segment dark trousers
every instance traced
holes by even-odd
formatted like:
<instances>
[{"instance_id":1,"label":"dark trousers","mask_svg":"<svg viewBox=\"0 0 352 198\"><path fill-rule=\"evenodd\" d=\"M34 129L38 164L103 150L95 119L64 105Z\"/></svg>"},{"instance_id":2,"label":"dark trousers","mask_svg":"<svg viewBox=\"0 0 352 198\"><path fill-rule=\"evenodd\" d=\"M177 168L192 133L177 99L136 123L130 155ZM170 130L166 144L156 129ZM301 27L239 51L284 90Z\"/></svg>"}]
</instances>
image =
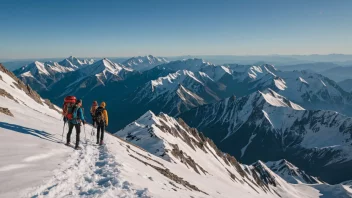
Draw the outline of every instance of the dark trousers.
<instances>
[{"instance_id":1,"label":"dark trousers","mask_svg":"<svg viewBox=\"0 0 352 198\"><path fill-rule=\"evenodd\" d=\"M103 141L104 137L104 131L105 125L103 124L98 124L97 127L97 142L102 141ZM101 137L101 139L98 138Z\"/></svg>"},{"instance_id":2,"label":"dark trousers","mask_svg":"<svg viewBox=\"0 0 352 198\"><path fill-rule=\"evenodd\" d=\"M94 116L91 114L92 120L92 125L95 127L97 123Z\"/></svg>"},{"instance_id":3,"label":"dark trousers","mask_svg":"<svg viewBox=\"0 0 352 198\"><path fill-rule=\"evenodd\" d=\"M78 147L80 139L80 133L81 127L80 129L80 124L73 124L69 122L69 130L67 136L67 143L71 142L70 141L73 128L74 127L75 127L76 133L76 145L74 146Z\"/></svg>"}]
</instances>

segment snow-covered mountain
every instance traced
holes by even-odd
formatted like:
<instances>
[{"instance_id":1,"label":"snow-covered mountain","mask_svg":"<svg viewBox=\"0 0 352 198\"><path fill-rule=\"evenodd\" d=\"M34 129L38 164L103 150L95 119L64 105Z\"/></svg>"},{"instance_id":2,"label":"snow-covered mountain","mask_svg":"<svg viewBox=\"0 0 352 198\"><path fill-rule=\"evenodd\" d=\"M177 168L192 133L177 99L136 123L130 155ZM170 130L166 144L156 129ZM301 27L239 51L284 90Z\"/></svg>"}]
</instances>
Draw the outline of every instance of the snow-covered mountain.
<instances>
[{"instance_id":1,"label":"snow-covered mountain","mask_svg":"<svg viewBox=\"0 0 352 198\"><path fill-rule=\"evenodd\" d=\"M216 103L202 106L188 111L180 115L184 120L192 126L204 131L205 135L213 139L217 146L221 149L240 159L244 163L253 163L259 159L265 161L276 161L284 158L290 161L311 175L318 176L327 182L336 183L352 178L352 171L348 170L338 173L331 173L340 168L345 168L352 165L351 145L352 141L352 118L348 117L336 112L321 110L306 110L299 105L294 103L270 89L259 91L244 97L237 99L232 97Z\"/></svg>"},{"instance_id":2,"label":"snow-covered mountain","mask_svg":"<svg viewBox=\"0 0 352 198\"><path fill-rule=\"evenodd\" d=\"M50 85L51 86L60 80L65 77L66 74L72 72L85 66L92 63L92 60L80 60L74 57L70 56L70 57L59 62L47 61L49 62L42 62L36 61L30 64L24 66L14 71L15 75L19 78L24 82L32 87L37 91L41 92L50 89Z\"/></svg>"},{"instance_id":3,"label":"snow-covered mountain","mask_svg":"<svg viewBox=\"0 0 352 198\"><path fill-rule=\"evenodd\" d=\"M195 129L189 127L184 121L175 119L165 114L156 115L149 111L134 122L115 134L160 158L173 164L181 166L189 170L189 177L194 177L196 184L200 189L206 188L210 191L218 186L229 187L237 192L237 185L241 183L249 186L257 191L259 196L265 196L261 193L261 189L265 191L267 196L292 197L298 196L303 197L315 195L308 195L295 189L283 179L270 170L265 164L244 165L237 162L237 160L229 155L220 151L211 140L207 138ZM234 197L230 194L225 195L218 190L208 194L217 197ZM348 195L348 190L340 192L343 195ZM211 188L204 186L211 183L213 187ZM314 188L304 184L306 189ZM245 195L235 193L237 196L244 197ZM298 189L302 188L303 184L297 188ZM206 176L202 179L200 176Z\"/></svg>"},{"instance_id":4,"label":"snow-covered mountain","mask_svg":"<svg viewBox=\"0 0 352 198\"><path fill-rule=\"evenodd\" d=\"M265 165L278 175L285 180L290 183L299 184L297 183L316 184L320 184L324 183L317 178L307 174L291 163L284 159L281 160L266 162Z\"/></svg>"},{"instance_id":5,"label":"snow-covered mountain","mask_svg":"<svg viewBox=\"0 0 352 198\"><path fill-rule=\"evenodd\" d=\"M352 83L352 79L348 79L344 80L338 83L339 86L347 92L352 93L352 85L351 87Z\"/></svg>"},{"instance_id":6,"label":"snow-covered mountain","mask_svg":"<svg viewBox=\"0 0 352 198\"><path fill-rule=\"evenodd\" d=\"M94 62L94 60L92 59L85 59L81 60L75 57L71 56L59 62L58 64L66 67L73 68L76 70L87 65L93 64Z\"/></svg>"},{"instance_id":7,"label":"snow-covered mountain","mask_svg":"<svg viewBox=\"0 0 352 198\"><path fill-rule=\"evenodd\" d=\"M352 105L352 95L341 88L333 81L314 72L300 71L284 72L277 70L274 66L266 64L258 66L231 64L233 65L220 66L211 64L200 59L186 59L188 60L176 61L158 66L158 68L167 68L170 72L166 75L150 81L136 90L134 95L128 100L139 104L143 104L156 112L165 112L171 115L176 115L197 106L218 101L232 95L239 97L261 90L270 88L282 95L307 109L320 109L333 110L351 115ZM184 91L189 98L183 96L186 94L179 94L181 90L188 90Z\"/></svg>"},{"instance_id":8,"label":"snow-covered mountain","mask_svg":"<svg viewBox=\"0 0 352 198\"><path fill-rule=\"evenodd\" d=\"M145 105L157 112L163 111L172 115L176 115L192 108L214 101L220 100L219 96L219 91L220 87L206 74L202 72L194 72L187 70L180 70L174 73L171 73L164 77L160 77L147 83L138 90L134 97L132 101L141 104Z\"/></svg>"},{"instance_id":9,"label":"snow-covered mountain","mask_svg":"<svg viewBox=\"0 0 352 198\"><path fill-rule=\"evenodd\" d=\"M133 69L134 70L139 71L143 71L148 70L158 65L159 65L170 62L166 59L161 57L155 57L151 55L147 55L149 56L141 56L133 57L123 62L122 64Z\"/></svg>"},{"instance_id":10,"label":"snow-covered mountain","mask_svg":"<svg viewBox=\"0 0 352 198\"><path fill-rule=\"evenodd\" d=\"M90 92L94 89L101 86L105 86L109 83L123 80L127 78L135 72L131 69L126 67L120 64L112 62L108 59L104 58L80 69L65 75L63 79L56 83L52 86L50 91L44 94L49 96L49 95L60 98L64 97L66 95L75 95L84 96L91 93Z\"/></svg>"},{"instance_id":11,"label":"snow-covered mountain","mask_svg":"<svg viewBox=\"0 0 352 198\"><path fill-rule=\"evenodd\" d=\"M352 95L344 90L335 82L317 73L306 71L295 71L285 72L277 70L273 65L265 65L257 66L227 65L232 75L231 76L225 75L218 81L225 85L234 85L225 88L230 92L239 97L252 93L258 90L263 90L267 88L270 88L294 102L302 106L307 109L321 109L338 111L351 116L352 100Z\"/></svg>"},{"instance_id":12,"label":"snow-covered mountain","mask_svg":"<svg viewBox=\"0 0 352 198\"><path fill-rule=\"evenodd\" d=\"M63 78L65 73L74 71L74 69L69 67L65 67L60 65L56 62L47 62L43 63L38 61L36 61L32 63L22 67L14 71L14 72L17 76L19 78L24 82L27 84L31 85L35 90L40 91L45 90L52 85L62 78Z\"/></svg>"},{"instance_id":13,"label":"snow-covered mountain","mask_svg":"<svg viewBox=\"0 0 352 198\"><path fill-rule=\"evenodd\" d=\"M212 142L180 120L176 120L164 114L157 116L149 112L135 122L126 127L123 131L131 133L130 140L134 134L134 140L139 146L131 144L117 137L106 133L104 146L98 147L94 145L95 137L90 135L93 128L88 125L82 126L81 141L82 150L76 151L62 144L62 120L57 108L48 101L44 100L10 72L0 65L0 85L1 89L0 128L1 133L0 146L0 197L152 197L213 197L226 198L235 196L246 197L268 197L317 198L323 194L328 197L337 193L344 196L351 196L351 191L348 185L339 185L346 190L331 188L327 190L326 186L322 186L322 190L316 190L316 187L303 184L293 185L288 183L273 172L262 163L261 167L252 165L248 166L240 164L231 156L220 151ZM63 132L68 132L66 127ZM159 156L165 151L165 155Z\"/></svg>"}]
</instances>

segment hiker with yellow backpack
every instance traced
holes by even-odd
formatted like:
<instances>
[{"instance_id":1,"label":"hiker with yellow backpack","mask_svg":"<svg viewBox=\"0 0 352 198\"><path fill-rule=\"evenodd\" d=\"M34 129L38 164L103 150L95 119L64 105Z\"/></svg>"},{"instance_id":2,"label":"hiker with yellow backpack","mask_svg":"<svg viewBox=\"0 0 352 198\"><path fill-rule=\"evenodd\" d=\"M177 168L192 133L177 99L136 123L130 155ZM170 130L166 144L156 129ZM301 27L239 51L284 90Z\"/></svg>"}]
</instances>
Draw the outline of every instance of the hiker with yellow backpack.
<instances>
[{"instance_id":1,"label":"hiker with yellow backpack","mask_svg":"<svg viewBox=\"0 0 352 198\"><path fill-rule=\"evenodd\" d=\"M101 145L105 142L103 142L104 138L104 131L105 129L108 125L108 114L106 108L105 110L106 104L105 102L102 102L100 106L96 109L95 114L95 121L97 125L97 143L95 143Z\"/></svg>"}]
</instances>

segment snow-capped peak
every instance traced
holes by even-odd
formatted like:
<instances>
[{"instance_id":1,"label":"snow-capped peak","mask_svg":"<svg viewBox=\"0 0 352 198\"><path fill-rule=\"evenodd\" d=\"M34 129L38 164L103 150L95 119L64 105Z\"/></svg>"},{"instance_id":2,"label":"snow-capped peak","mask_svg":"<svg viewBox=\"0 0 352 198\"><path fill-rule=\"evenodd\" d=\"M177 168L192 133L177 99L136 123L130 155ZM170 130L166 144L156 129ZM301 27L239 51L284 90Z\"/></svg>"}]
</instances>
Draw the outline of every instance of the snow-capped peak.
<instances>
[{"instance_id":1,"label":"snow-capped peak","mask_svg":"<svg viewBox=\"0 0 352 198\"><path fill-rule=\"evenodd\" d=\"M202 85L203 85L201 78L207 78L211 80L205 73L195 73L191 71L187 70L180 70L174 73L171 73L164 77L159 77L158 79L154 80L151 81L152 91L156 91L160 94L165 92L168 91L172 91L177 89L179 85L180 84L185 83L186 79L187 80L192 80L190 81L185 84L189 85L189 83L198 83Z\"/></svg>"},{"instance_id":2,"label":"snow-capped peak","mask_svg":"<svg viewBox=\"0 0 352 198\"><path fill-rule=\"evenodd\" d=\"M263 98L266 102L273 106L278 107L287 107L291 108L295 110L304 110L304 108L299 105L292 102L286 98L280 95L271 89L269 88L263 91L258 91L258 92Z\"/></svg>"},{"instance_id":3,"label":"snow-capped peak","mask_svg":"<svg viewBox=\"0 0 352 198\"><path fill-rule=\"evenodd\" d=\"M23 73L30 72L32 76L33 75L39 74L40 75L50 75L50 74L47 70L44 63L37 61L36 61L32 63L24 66L15 71L15 74L18 75L22 74Z\"/></svg>"},{"instance_id":4,"label":"snow-capped peak","mask_svg":"<svg viewBox=\"0 0 352 198\"><path fill-rule=\"evenodd\" d=\"M133 70L122 65L118 63L115 63L110 60L106 58L100 59L102 60L97 61L92 64L85 67L79 70L79 71L83 77L94 76L98 78L100 82L104 84L105 81L112 79L120 80L125 78L128 72L129 73L133 71Z\"/></svg>"},{"instance_id":5,"label":"snow-capped peak","mask_svg":"<svg viewBox=\"0 0 352 198\"><path fill-rule=\"evenodd\" d=\"M162 64L170 62L164 58L159 57L155 57L151 55L146 55L148 56L143 56L133 57L123 62L122 64L127 66L135 70L140 71L144 71L152 68L156 66Z\"/></svg>"}]
</instances>

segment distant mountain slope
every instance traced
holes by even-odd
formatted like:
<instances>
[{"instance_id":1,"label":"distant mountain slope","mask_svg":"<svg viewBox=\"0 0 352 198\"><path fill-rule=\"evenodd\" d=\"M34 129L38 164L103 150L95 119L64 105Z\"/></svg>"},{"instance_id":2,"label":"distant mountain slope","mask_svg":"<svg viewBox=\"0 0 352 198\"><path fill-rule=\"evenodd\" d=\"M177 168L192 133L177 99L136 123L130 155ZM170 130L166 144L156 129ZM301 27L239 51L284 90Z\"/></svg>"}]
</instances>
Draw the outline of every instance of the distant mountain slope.
<instances>
[{"instance_id":1,"label":"distant mountain slope","mask_svg":"<svg viewBox=\"0 0 352 198\"><path fill-rule=\"evenodd\" d=\"M348 66L344 67L339 66L337 67L336 67L322 71L321 74L328 77L329 78L337 82L339 82L348 79L352 78L352 66Z\"/></svg>"},{"instance_id":2,"label":"distant mountain slope","mask_svg":"<svg viewBox=\"0 0 352 198\"><path fill-rule=\"evenodd\" d=\"M340 65L330 62L316 62L314 63L307 63L292 65L279 66L278 69L283 70L281 71L286 71L303 70L310 70L318 73L335 67L339 67Z\"/></svg>"},{"instance_id":3,"label":"distant mountain slope","mask_svg":"<svg viewBox=\"0 0 352 198\"><path fill-rule=\"evenodd\" d=\"M155 57L151 55L147 55L149 56L143 56L133 57L121 63L124 65L133 69L133 70L140 71L145 71L151 69L156 66L159 65L170 62L167 59L159 57Z\"/></svg>"},{"instance_id":4,"label":"distant mountain slope","mask_svg":"<svg viewBox=\"0 0 352 198\"><path fill-rule=\"evenodd\" d=\"M338 83L339 86L347 92L348 92L352 93L352 79L348 79L344 80Z\"/></svg>"},{"instance_id":5,"label":"distant mountain slope","mask_svg":"<svg viewBox=\"0 0 352 198\"><path fill-rule=\"evenodd\" d=\"M180 115L186 122L202 131L215 142L219 148L233 155L246 163L252 163L259 159L265 161L275 161L284 158L290 161L311 175L318 176L327 182L336 183L352 178L352 172L348 170L345 172L335 173L334 171L340 168L345 168L352 165L351 144L352 138L352 119L341 114L332 111L316 110L307 110L285 98L274 91L270 89L263 91L259 91L239 99L229 98L217 103L201 106L186 112Z\"/></svg>"}]
</instances>

